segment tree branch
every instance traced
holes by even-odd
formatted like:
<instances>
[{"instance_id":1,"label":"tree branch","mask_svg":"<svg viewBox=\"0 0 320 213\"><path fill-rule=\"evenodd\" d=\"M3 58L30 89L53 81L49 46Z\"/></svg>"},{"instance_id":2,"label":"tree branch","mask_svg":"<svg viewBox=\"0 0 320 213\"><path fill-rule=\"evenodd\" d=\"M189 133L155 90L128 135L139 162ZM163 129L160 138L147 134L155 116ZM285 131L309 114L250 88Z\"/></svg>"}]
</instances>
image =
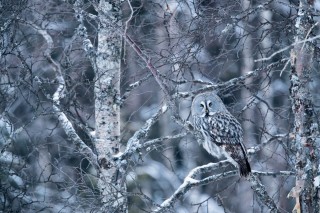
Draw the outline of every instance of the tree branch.
<instances>
[{"instance_id":1,"label":"tree branch","mask_svg":"<svg viewBox=\"0 0 320 213\"><path fill-rule=\"evenodd\" d=\"M123 160L127 159L139 149L143 147L146 147L146 145L142 145L140 142L141 139L147 136L153 124L157 121L158 121L159 117L167 111L168 109L167 105L163 105L157 112L157 113L153 115L150 119L148 119L145 123L139 130L135 132L133 136L128 140L125 151L123 153L119 153L119 154L115 156L115 160L120 160L120 162Z\"/></svg>"},{"instance_id":2,"label":"tree branch","mask_svg":"<svg viewBox=\"0 0 320 213\"><path fill-rule=\"evenodd\" d=\"M261 202L267 206L270 210L270 212L281 213L279 209L277 207L272 198L268 195L264 185L261 182L255 174L250 174L250 176L246 179L251 183L251 187L255 193L258 197Z\"/></svg>"},{"instance_id":3,"label":"tree branch","mask_svg":"<svg viewBox=\"0 0 320 213\"><path fill-rule=\"evenodd\" d=\"M185 92L178 92L173 96L176 98L185 98L192 97L195 95L206 92L211 91L219 90L224 89L222 90L227 90L230 88L244 84L245 80L252 77L257 77L262 72L266 71L268 72L278 67L279 67L287 62L287 58L285 58L273 63L272 63L265 67L261 67L255 70L249 72L245 75L235 78L220 84L217 84L204 87L193 91Z\"/></svg>"},{"instance_id":4,"label":"tree branch","mask_svg":"<svg viewBox=\"0 0 320 213\"><path fill-rule=\"evenodd\" d=\"M319 35L306 39L297 41L275 52L268 57L258 59L253 62L257 62L270 60L275 56L289 49L290 48L295 47L297 45L301 44L305 44L306 42L310 42L320 38L320 35ZM313 27L317 25L319 23L316 23Z\"/></svg>"},{"instance_id":5,"label":"tree branch","mask_svg":"<svg viewBox=\"0 0 320 213\"><path fill-rule=\"evenodd\" d=\"M79 151L79 152L84 154L92 164L92 165L96 167L98 166L97 161L97 157L91 149L91 148L86 145L81 139L76 132L71 123L65 114L59 109L60 103L60 99L64 97L65 88L66 88L64 79L62 75L60 66L57 62L52 59L51 54L53 47L53 41L51 37L46 30L41 29L32 23L29 24L36 29L38 33L40 33L47 42L47 48L45 51L45 56L47 59L53 66L56 73L56 78L58 81L58 86L56 90L52 96L53 104L53 108L62 127L65 131L68 136L68 138L72 141ZM35 81L42 83L40 79L35 75Z\"/></svg>"},{"instance_id":6,"label":"tree branch","mask_svg":"<svg viewBox=\"0 0 320 213\"><path fill-rule=\"evenodd\" d=\"M287 134L280 134L272 136L268 139L269 140L263 142L263 143L256 145L258 146L251 147L247 149L247 153L250 155L256 154L258 152L262 150L262 148L274 141L279 139L284 138L288 136Z\"/></svg>"},{"instance_id":7,"label":"tree branch","mask_svg":"<svg viewBox=\"0 0 320 213\"><path fill-rule=\"evenodd\" d=\"M151 61L151 58L145 54L141 48L126 34L123 34L120 30L119 33L123 36L125 40L133 49L138 55L146 64L147 67L150 71L154 77L156 81L164 93L166 98L168 101L169 106L173 106L173 102L170 99L171 96L170 95L168 90L161 80L158 71L154 66Z\"/></svg>"},{"instance_id":8,"label":"tree branch","mask_svg":"<svg viewBox=\"0 0 320 213\"><path fill-rule=\"evenodd\" d=\"M122 106L124 102L129 96L131 94L132 90L136 88L145 82L149 80L152 76L152 74L148 74L148 75L141 79L129 85L126 89L124 93L121 98L121 105L119 106Z\"/></svg>"},{"instance_id":9,"label":"tree branch","mask_svg":"<svg viewBox=\"0 0 320 213\"><path fill-rule=\"evenodd\" d=\"M230 165L230 161L224 160L226 161L221 161L217 163L209 163L209 164L194 168L189 173L185 178L184 181L176 191L167 199L160 205L161 206L154 211L158 213L165 212L166 212L171 208L172 208L175 202L193 188L197 186L204 185L210 183L229 177L235 176L238 172L237 170L226 172L221 173L216 175L213 175L203 179L199 180L194 179L196 175L206 172L209 172L214 170L218 168L222 168L227 166Z\"/></svg>"},{"instance_id":10,"label":"tree branch","mask_svg":"<svg viewBox=\"0 0 320 213\"><path fill-rule=\"evenodd\" d=\"M218 169L224 168L232 164L228 160L224 160L216 163L211 163L201 166L192 169L189 173L185 178L183 182L178 189L155 210L155 212L167 212L171 208L172 208L175 202L193 188L199 186L211 183L230 177L237 175L239 171L237 170L233 170L210 176L200 180L196 180L195 177L200 174L214 171ZM271 211L271 212L275 212L280 213L280 210L276 206L272 198L266 193L265 187L255 175L276 176L280 175L283 176L294 175L294 173L290 171L268 172L252 171L252 174L246 179L251 183L251 187L256 194L259 198Z\"/></svg>"}]
</instances>

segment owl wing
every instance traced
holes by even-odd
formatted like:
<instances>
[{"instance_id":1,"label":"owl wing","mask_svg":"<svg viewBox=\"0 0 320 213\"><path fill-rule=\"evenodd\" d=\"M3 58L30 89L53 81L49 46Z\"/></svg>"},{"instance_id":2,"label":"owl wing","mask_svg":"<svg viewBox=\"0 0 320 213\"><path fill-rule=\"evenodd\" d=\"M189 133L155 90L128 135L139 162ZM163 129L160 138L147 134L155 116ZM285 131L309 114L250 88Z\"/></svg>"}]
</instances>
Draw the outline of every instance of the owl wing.
<instances>
[{"instance_id":1,"label":"owl wing","mask_svg":"<svg viewBox=\"0 0 320 213\"><path fill-rule=\"evenodd\" d=\"M251 171L250 165L247 156L246 149L243 143L242 144L243 138L243 132L240 124L231 114L227 113L220 113L215 113L208 118L210 124L209 133L211 139L214 143L225 151L239 166L241 176L247 176Z\"/></svg>"}]
</instances>

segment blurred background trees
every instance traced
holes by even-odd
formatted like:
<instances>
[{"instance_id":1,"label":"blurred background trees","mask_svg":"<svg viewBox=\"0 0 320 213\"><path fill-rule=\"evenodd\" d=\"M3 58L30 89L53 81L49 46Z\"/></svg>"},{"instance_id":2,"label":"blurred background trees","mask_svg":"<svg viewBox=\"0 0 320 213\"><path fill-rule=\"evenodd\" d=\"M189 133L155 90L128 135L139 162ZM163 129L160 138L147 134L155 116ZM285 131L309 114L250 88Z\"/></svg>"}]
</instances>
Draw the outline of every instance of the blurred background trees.
<instances>
[{"instance_id":1,"label":"blurred background trees","mask_svg":"<svg viewBox=\"0 0 320 213\"><path fill-rule=\"evenodd\" d=\"M0 208L2 212L196 212L317 212L319 208L319 127L318 123L320 78L319 73L319 2L302 0L237 1L191 0L118 0L114 1L76 0L22 0L18 1L0 0L0 132L1 163L0 182ZM242 124L245 134L245 141L256 180L256 184L238 176L236 169L226 163L212 164L221 160L210 156L198 144L196 135L190 124L190 107L193 96L205 91L216 91L233 114ZM258 190L267 192L262 197Z\"/></svg>"}]
</instances>

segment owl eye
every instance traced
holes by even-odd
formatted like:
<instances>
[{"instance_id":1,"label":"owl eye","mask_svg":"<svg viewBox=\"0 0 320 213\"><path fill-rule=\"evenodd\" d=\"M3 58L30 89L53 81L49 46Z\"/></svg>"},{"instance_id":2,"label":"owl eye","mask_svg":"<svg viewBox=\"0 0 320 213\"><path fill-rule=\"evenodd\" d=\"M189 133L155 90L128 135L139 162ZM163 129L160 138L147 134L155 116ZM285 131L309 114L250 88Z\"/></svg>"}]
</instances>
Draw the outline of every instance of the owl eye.
<instances>
[{"instance_id":1,"label":"owl eye","mask_svg":"<svg viewBox=\"0 0 320 213\"><path fill-rule=\"evenodd\" d=\"M200 107L203 108L204 108L204 104L202 103L200 103Z\"/></svg>"},{"instance_id":2,"label":"owl eye","mask_svg":"<svg viewBox=\"0 0 320 213\"><path fill-rule=\"evenodd\" d=\"M208 105L210 108L212 106L212 102L209 102Z\"/></svg>"}]
</instances>

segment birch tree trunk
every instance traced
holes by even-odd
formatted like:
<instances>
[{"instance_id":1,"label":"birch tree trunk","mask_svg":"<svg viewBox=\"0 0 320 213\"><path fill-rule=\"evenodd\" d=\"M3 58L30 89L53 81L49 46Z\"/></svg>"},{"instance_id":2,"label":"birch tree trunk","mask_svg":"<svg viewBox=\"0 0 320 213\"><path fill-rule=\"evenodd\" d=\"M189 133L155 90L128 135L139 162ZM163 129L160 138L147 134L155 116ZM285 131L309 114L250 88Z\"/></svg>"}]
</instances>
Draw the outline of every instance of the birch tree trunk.
<instances>
[{"instance_id":1,"label":"birch tree trunk","mask_svg":"<svg viewBox=\"0 0 320 213\"><path fill-rule=\"evenodd\" d=\"M95 100L96 146L100 168L99 181L98 185L102 198L102 212L127 212L126 197L121 195L125 188L124 184L121 183L116 166L112 158L119 152L120 126L120 58L121 38L116 32L115 28L121 26L120 1L109 0L109 1L101 0L99 6L99 22L98 45L96 62L95 87Z\"/></svg>"},{"instance_id":2,"label":"birch tree trunk","mask_svg":"<svg viewBox=\"0 0 320 213\"><path fill-rule=\"evenodd\" d=\"M295 45L291 52L291 76L290 74L291 86L290 91L292 103L292 109L294 116L294 128L293 132L295 141L294 145L296 152L296 160L295 164L296 170L296 185L291 192L290 195L296 199L296 204L293 212L319 212L319 199L317 191L314 185L314 179L317 175L319 162L318 161L318 152L315 141L317 132L316 123L314 119L314 112L312 100L308 85L310 81L311 67L313 59L314 48L311 42L301 42L310 36L314 23L311 16L308 12L308 5L304 0L300 0L299 6L298 17L295 26L296 30Z\"/></svg>"}]
</instances>

